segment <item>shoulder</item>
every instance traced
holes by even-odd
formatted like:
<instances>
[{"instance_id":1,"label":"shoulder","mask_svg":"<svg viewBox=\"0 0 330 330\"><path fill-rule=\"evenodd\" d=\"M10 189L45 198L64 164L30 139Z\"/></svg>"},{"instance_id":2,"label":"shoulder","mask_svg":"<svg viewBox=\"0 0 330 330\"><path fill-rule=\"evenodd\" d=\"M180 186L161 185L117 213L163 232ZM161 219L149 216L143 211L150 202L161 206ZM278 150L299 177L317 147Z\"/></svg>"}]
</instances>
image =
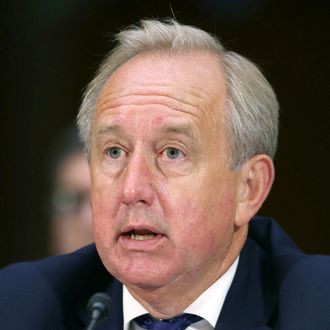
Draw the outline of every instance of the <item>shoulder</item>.
<instances>
[{"instance_id":1,"label":"shoulder","mask_svg":"<svg viewBox=\"0 0 330 330\"><path fill-rule=\"evenodd\" d=\"M47 258L38 261L18 263L8 266L0 271L0 323L7 329L43 329L61 329L61 326L65 321L66 316L64 310L70 310L85 294L87 295L95 289L92 286L96 283L100 285L107 280L109 281L108 273L104 270L103 266L97 255L95 247L92 245L67 255ZM51 325L47 324L50 319L52 321Z\"/></svg>"},{"instance_id":2,"label":"shoulder","mask_svg":"<svg viewBox=\"0 0 330 330\"><path fill-rule=\"evenodd\" d=\"M52 286L47 279L38 268L38 263L27 263L20 263L9 266L0 271L0 323L7 329L24 329L24 325L28 330L34 322L37 330L43 325L45 325L42 319L48 319L48 314L50 310L58 319L57 327L61 323L60 316L60 306ZM40 315L40 317L33 319L33 315ZM40 321L40 327L37 326Z\"/></svg>"},{"instance_id":3,"label":"shoulder","mask_svg":"<svg viewBox=\"0 0 330 330\"><path fill-rule=\"evenodd\" d=\"M330 278L330 256L320 255L310 255L303 253L277 223L274 219L269 218L255 217L252 221L249 230L249 240L272 262L278 281L282 286L289 282L295 281L295 285L299 285L300 281L305 284L308 282L315 283L317 282L325 284L326 280ZM330 282L326 284L330 287Z\"/></svg>"},{"instance_id":4,"label":"shoulder","mask_svg":"<svg viewBox=\"0 0 330 330\"><path fill-rule=\"evenodd\" d=\"M94 245L90 245L75 252L70 254L50 257L35 261L18 263L7 266L0 271L0 290L4 291L12 289L4 284L15 284L15 286L28 287L35 284L38 280L40 284L47 283L47 287L60 285L62 281L71 281L75 276L75 274L80 275L83 270L88 270L91 265L96 266L101 263L100 262Z\"/></svg>"},{"instance_id":5,"label":"shoulder","mask_svg":"<svg viewBox=\"0 0 330 330\"><path fill-rule=\"evenodd\" d=\"M249 238L268 262L271 266L272 274L277 291L277 312L280 329L330 329L330 256L310 255L301 252L291 239L273 219L269 218L256 217L252 220L249 232Z\"/></svg>"},{"instance_id":6,"label":"shoulder","mask_svg":"<svg viewBox=\"0 0 330 330\"><path fill-rule=\"evenodd\" d=\"M327 296L327 300L330 304L330 256L314 255L308 255L295 265L287 274L283 280L282 285L283 291L285 291L287 296L294 291L298 289L304 289L299 293L300 299L307 295L312 295L319 298L323 297L325 293Z\"/></svg>"},{"instance_id":7,"label":"shoulder","mask_svg":"<svg viewBox=\"0 0 330 330\"><path fill-rule=\"evenodd\" d=\"M321 256L311 255L304 258L295 264L286 275L283 279L280 286L278 299L279 303L279 311L280 321L285 325L285 329L289 329L293 327L301 329L326 329L330 328L330 257L326 256Z\"/></svg>"}]
</instances>

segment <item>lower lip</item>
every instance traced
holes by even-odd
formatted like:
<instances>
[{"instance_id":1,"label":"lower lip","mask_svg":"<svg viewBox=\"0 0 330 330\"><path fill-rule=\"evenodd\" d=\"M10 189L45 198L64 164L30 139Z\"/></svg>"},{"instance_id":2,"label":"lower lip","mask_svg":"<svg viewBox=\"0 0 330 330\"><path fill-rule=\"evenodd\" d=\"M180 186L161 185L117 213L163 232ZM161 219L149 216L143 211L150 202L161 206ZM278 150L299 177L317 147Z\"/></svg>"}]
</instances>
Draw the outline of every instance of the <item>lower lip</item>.
<instances>
[{"instance_id":1,"label":"lower lip","mask_svg":"<svg viewBox=\"0 0 330 330\"><path fill-rule=\"evenodd\" d=\"M165 237L164 235L157 235L151 238L144 240L136 240L132 239L128 236L123 235L119 237L119 242L125 249L133 251L150 251L159 248L160 244L164 241Z\"/></svg>"}]
</instances>

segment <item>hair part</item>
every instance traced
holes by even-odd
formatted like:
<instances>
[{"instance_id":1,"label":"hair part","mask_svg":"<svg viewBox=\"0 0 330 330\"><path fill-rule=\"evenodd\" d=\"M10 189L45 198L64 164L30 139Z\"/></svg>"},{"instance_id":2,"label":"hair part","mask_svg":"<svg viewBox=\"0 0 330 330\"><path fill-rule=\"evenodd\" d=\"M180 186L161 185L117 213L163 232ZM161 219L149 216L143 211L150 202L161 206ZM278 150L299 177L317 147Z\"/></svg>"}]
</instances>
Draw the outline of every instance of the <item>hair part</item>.
<instances>
[{"instance_id":1,"label":"hair part","mask_svg":"<svg viewBox=\"0 0 330 330\"><path fill-rule=\"evenodd\" d=\"M98 98L103 87L111 75L122 65L136 55L146 52L155 52L165 50L171 52L188 52L196 50L204 50L214 54L220 59L225 76L227 95L225 117L230 147L230 157L229 164L231 169L238 170L245 161L256 154L266 154L273 158L276 150L278 131L278 116L279 108L274 91L257 66L248 60L234 52L225 50L218 39L205 31L194 27L180 24L176 20L171 19L163 22L156 20L142 20L139 26L131 26L116 35L117 46L106 57L100 66L95 77L86 88L77 119L80 138L84 144L86 153L90 157L91 149L91 131Z\"/></svg>"}]
</instances>

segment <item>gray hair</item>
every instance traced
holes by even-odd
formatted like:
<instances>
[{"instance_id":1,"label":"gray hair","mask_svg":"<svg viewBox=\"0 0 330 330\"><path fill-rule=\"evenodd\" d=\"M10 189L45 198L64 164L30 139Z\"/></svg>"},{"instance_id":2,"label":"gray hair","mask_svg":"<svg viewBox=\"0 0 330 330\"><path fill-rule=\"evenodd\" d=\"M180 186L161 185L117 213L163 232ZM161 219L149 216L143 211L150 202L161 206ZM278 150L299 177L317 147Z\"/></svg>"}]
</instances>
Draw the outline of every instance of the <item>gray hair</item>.
<instances>
[{"instance_id":1,"label":"gray hair","mask_svg":"<svg viewBox=\"0 0 330 330\"><path fill-rule=\"evenodd\" d=\"M230 146L230 168L237 171L245 161L256 154L266 154L273 158L276 150L278 130L278 117L279 107L273 89L255 64L238 54L224 49L217 38L200 29L180 24L174 20L163 22L156 20L142 20L140 26L132 26L116 35L117 46L110 52L101 65L95 77L87 87L77 119L80 137L85 146L86 153L90 156L91 148L90 140L93 120L97 102L100 92L107 81L117 68L138 54L145 52L153 52L163 50L174 52L182 51L187 52L195 50L205 50L218 56L221 62L225 77L227 93L225 116Z\"/></svg>"}]
</instances>

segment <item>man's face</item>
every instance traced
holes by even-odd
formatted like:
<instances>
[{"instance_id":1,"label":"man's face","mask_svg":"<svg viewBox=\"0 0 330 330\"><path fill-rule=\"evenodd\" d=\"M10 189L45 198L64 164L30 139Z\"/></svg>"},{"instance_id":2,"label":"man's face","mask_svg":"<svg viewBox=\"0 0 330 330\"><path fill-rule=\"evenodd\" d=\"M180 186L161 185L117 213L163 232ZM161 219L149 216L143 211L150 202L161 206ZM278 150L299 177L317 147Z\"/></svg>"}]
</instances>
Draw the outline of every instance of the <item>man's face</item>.
<instances>
[{"instance_id":1,"label":"man's face","mask_svg":"<svg viewBox=\"0 0 330 330\"><path fill-rule=\"evenodd\" d=\"M228 169L228 143L224 123L225 86L219 61L213 55L203 52L193 52L189 54L141 54L128 61L111 76L100 95L92 130L91 174L92 178L92 205L94 234L99 254L108 271L129 287L147 288L205 286L218 278L224 271L224 264L232 244L237 200L237 188L238 174Z\"/></svg>"},{"instance_id":2,"label":"man's face","mask_svg":"<svg viewBox=\"0 0 330 330\"><path fill-rule=\"evenodd\" d=\"M71 252L87 244L93 242L92 223L92 217L90 203L90 180L88 164L86 157L82 149L71 154L64 159L59 166L54 182L55 189L52 198L53 209L50 224L50 249L52 254L62 254Z\"/></svg>"}]
</instances>

